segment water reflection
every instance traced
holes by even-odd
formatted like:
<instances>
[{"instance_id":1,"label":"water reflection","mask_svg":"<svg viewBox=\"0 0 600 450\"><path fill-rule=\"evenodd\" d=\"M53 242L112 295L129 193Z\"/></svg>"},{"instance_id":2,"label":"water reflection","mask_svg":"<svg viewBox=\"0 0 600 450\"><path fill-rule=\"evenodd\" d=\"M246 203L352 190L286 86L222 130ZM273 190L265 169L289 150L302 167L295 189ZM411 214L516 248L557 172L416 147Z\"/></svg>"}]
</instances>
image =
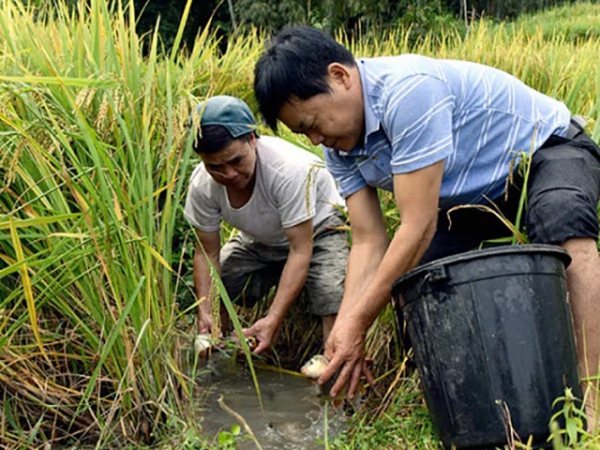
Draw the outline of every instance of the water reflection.
<instances>
[{"instance_id":1,"label":"water reflection","mask_svg":"<svg viewBox=\"0 0 600 450\"><path fill-rule=\"evenodd\" d=\"M224 354L216 354L208 361L199 362L196 378L199 385L209 390L207 400L202 401L202 426L207 436L215 436L222 430L230 431L231 425L238 423L234 415L224 410L228 408L243 417L263 449L311 450L324 448L325 424L328 426L327 437L330 441L344 429L344 419L343 412L329 404L325 407L325 398L319 395L318 387L306 378L287 373L281 373L263 368L256 369L264 408L261 410L249 370L246 364ZM242 433L245 437L236 448L243 449L255 449L257 445L249 438L242 425ZM226 408L220 407L218 400L221 396Z\"/></svg>"}]
</instances>

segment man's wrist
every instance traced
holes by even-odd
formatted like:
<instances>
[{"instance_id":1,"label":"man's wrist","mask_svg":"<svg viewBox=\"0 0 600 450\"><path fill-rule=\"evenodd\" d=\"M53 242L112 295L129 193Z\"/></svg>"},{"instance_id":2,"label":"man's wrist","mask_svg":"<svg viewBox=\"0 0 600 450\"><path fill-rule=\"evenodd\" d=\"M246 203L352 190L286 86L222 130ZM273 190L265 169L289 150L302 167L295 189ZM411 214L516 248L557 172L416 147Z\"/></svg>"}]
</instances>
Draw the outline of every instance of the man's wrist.
<instances>
[{"instance_id":1,"label":"man's wrist","mask_svg":"<svg viewBox=\"0 0 600 450\"><path fill-rule=\"evenodd\" d=\"M272 324L278 325L282 323L285 313L277 310L270 310L265 319Z\"/></svg>"},{"instance_id":2,"label":"man's wrist","mask_svg":"<svg viewBox=\"0 0 600 450\"><path fill-rule=\"evenodd\" d=\"M200 314L209 315L211 312L211 302L207 299L209 298L202 296L204 297L199 297L200 301L198 305L198 313Z\"/></svg>"},{"instance_id":3,"label":"man's wrist","mask_svg":"<svg viewBox=\"0 0 600 450\"><path fill-rule=\"evenodd\" d=\"M344 319L352 324L357 328L365 335L371 324L368 317L364 314L357 313L353 310L346 313Z\"/></svg>"}]
</instances>

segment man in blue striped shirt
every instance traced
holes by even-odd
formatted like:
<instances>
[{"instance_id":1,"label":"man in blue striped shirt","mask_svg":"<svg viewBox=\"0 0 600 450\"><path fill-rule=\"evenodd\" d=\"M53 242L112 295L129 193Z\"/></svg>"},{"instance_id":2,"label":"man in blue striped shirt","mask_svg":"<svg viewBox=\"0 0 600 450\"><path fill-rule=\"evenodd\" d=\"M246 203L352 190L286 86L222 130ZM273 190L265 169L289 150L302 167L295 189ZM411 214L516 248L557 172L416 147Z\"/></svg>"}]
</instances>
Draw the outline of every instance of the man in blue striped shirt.
<instances>
[{"instance_id":1,"label":"man in blue striped shirt","mask_svg":"<svg viewBox=\"0 0 600 450\"><path fill-rule=\"evenodd\" d=\"M567 249L574 260L566 273L576 331L581 375L586 375L585 358L592 374L597 372L600 343L600 277L600 259L597 252L598 222L596 210L600 193L600 148L572 121L566 105L536 91L509 74L487 66L465 61L439 60L417 55L406 55L356 60L351 53L328 35L310 27L296 27L281 31L258 61L255 72L255 91L260 110L270 127L276 130L278 118L294 132L306 134L315 145L322 144L327 168L333 174L346 201L353 235L343 302L324 352L331 362L319 381L325 382L341 368L340 374L331 391L334 396L349 381L349 397L354 393L363 365L365 333L390 298L390 286L399 276L423 262L476 248L481 241L506 236L507 230L493 215L470 209L451 213L452 228L448 220L447 210L458 205L495 203L510 220L516 216L519 195L503 196L509 178L516 174L514 161L523 153L534 153L528 189L527 231L532 242L558 244ZM388 240L376 189L393 191L402 222L391 242ZM517 192L522 186L522 180L510 189Z\"/></svg>"}]
</instances>

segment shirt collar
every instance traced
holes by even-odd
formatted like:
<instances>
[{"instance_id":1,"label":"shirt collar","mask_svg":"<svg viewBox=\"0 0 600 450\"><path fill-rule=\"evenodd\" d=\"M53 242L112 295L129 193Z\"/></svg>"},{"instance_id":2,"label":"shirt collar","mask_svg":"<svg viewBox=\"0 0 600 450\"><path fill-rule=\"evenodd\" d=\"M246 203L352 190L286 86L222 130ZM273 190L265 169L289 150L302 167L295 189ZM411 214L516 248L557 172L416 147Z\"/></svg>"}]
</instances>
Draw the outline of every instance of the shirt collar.
<instances>
[{"instance_id":1,"label":"shirt collar","mask_svg":"<svg viewBox=\"0 0 600 450\"><path fill-rule=\"evenodd\" d=\"M374 105L372 103L372 92L377 89L370 80L367 71L366 63L365 59L358 59L357 63L361 81L364 108L365 122L365 138L364 145L368 139L368 136L379 130L381 121L379 115L375 113Z\"/></svg>"}]
</instances>

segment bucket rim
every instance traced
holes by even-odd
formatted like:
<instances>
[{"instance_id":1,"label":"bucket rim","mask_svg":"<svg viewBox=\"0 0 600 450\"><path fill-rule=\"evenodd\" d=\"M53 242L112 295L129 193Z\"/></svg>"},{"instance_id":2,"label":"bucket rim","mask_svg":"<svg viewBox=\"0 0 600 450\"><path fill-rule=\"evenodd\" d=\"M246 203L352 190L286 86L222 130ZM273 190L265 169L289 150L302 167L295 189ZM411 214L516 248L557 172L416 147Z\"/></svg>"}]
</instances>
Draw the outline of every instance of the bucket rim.
<instances>
[{"instance_id":1,"label":"bucket rim","mask_svg":"<svg viewBox=\"0 0 600 450\"><path fill-rule=\"evenodd\" d=\"M507 245L478 250L474 250L445 257L432 261L417 267L399 277L392 285L391 293L392 297L396 297L401 286L422 273L430 270L435 267L442 266L447 266L484 257L511 254L524 254L529 253L550 254L560 259L566 267L570 264L571 258L568 252L564 249L556 245L542 244L525 244L523 245Z\"/></svg>"}]
</instances>

